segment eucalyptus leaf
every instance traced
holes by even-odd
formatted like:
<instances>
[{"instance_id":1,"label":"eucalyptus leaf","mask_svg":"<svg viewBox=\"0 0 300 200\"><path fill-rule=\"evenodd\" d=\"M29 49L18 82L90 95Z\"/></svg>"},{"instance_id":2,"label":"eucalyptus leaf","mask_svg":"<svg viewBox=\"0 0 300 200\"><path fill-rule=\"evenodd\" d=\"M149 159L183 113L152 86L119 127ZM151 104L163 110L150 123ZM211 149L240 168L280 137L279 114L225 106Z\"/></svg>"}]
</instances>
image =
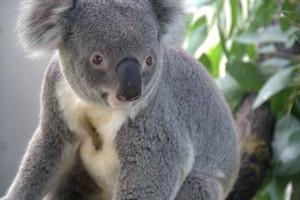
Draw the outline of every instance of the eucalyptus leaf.
<instances>
[{"instance_id":1,"label":"eucalyptus leaf","mask_svg":"<svg viewBox=\"0 0 300 200\"><path fill-rule=\"evenodd\" d=\"M253 61L258 59L258 56L257 49L256 45L247 45L247 54L252 61L253 59Z\"/></svg>"},{"instance_id":2,"label":"eucalyptus leaf","mask_svg":"<svg viewBox=\"0 0 300 200\"><path fill-rule=\"evenodd\" d=\"M230 107L233 112L238 108L245 92L245 91L230 74L226 74L226 76L221 78L215 79L215 81L217 84L217 85L223 94Z\"/></svg>"},{"instance_id":3,"label":"eucalyptus leaf","mask_svg":"<svg viewBox=\"0 0 300 200\"><path fill-rule=\"evenodd\" d=\"M264 54L270 54L275 52L276 50L276 48L274 44L267 44L269 45L260 46L259 51L259 53Z\"/></svg>"},{"instance_id":4,"label":"eucalyptus leaf","mask_svg":"<svg viewBox=\"0 0 300 200\"><path fill-rule=\"evenodd\" d=\"M279 184L281 183L277 181L279 180L274 179L269 185L267 189L269 194L270 194L270 199L273 200L282 200L283 196L283 192L285 188L285 185Z\"/></svg>"},{"instance_id":5,"label":"eucalyptus leaf","mask_svg":"<svg viewBox=\"0 0 300 200\"><path fill-rule=\"evenodd\" d=\"M300 172L300 164L299 166L300 158L300 129L299 129L295 131L289 136L288 142L282 152L279 152L279 160L278 158L279 163L277 164L276 169L277 174L292 175Z\"/></svg>"},{"instance_id":6,"label":"eucalyptus leaf","mask_svg":"<svg viewBox=\"0 0 300 200\"><path fill-rule=\"evenodd\" d=\"M255 64L256 63L248 62L244 62L236 60L227 63L227 69L228 71L235 79L245 90L258 91L259 89L263 84L265 80L265 79L260 73Z\"/></svg>"},{"instance_id":7,"label":"eucalyptus leaf","mask_svg":"<svg viewBox=\"0 0 300 200\"><path fill-rule=\"evenodd\" d=\"M291 68L286 68L279 71L270 78L264 85L259 92L253 104L253 107L254 109L258 107L268 100L269 98L286 88L289 87L293 79L293 72L294 72L296 68L294 67L289 67Z\"/></svg>"},{"instance_id":8,"label":"eucalyptus leaf","mask_svg":"<svg viewBox=\"0 0 300 200\"><path fill-rule=\"evenodd\" d=\"M292 115L286 115L278 120L278 121L275 128L274 139L273 151L274 153L274 160L278 163L285 163L289 161L289 158L284 156L290 151L294 149L286 150L289 145L294 145L293 142L293 138L297 137L298 139L297 135L300 131L300 124L299 120ZM282 167L277 171L281 171L282 174Z\"/></svg>"},{"instance_id":9,"label":"eucalyptus leaf","mask_svg":"<svg viewBox=\"0 0 300 200\"><path fill-rule=\"evenodd\" d=\"M212 63L209 56L205 53L204 54L203 53L199 59L200 63L204 65L204 66L209 72L214 78L218 73L214 71L214 69L212 65Z\"/></svg>"},{"instance_id":10,"label":"eucalyptus leaf","mask_svg":"<svg viewBox=\"0 0 300 200\"><path fill-rule=\"evenodd\" d=\"M275 155L275 159L276 157L276 155L283 151L283 150L288 143L290 137L292 133L300 129L300 124L299 120L292 115L285 115L277 121L275 129L274 137L275 147L274 151Z\"/></svg>"},{"instance_id":11,"label":"eucalyptus leaf","mask_svg":"<svg viewBox=\"0 0 300 200\"><path fill-rule=\"evenodd\" d=\"M236 42L233 42L231 46L230 53L231 58L233 58L237 60L242 60L242 59L246 54L247 56L247 46L250 44L244 44Z\"/></svg>"},{"instance_id":12,"label":"eucalyptus leaf","mask_svg":"<svg viewBox=\"0 0 300 200\"><path fill-rule=\"evenodd\" d=\"M280 152L279 159L281 162L286 163L293 161L295 159L300 156L300 129L298 130L297 130L290 135L287 146L284 148L282 152ZM300 165L298 167L300 170Z\"/></svg>"},{"instance_id":13,"label":"eucalyptus leaf","mask_svg":"<svg viewBox=\"0 0 300 200\"><path fill-rule=\"evenodd\" d=\"M261 71L264 75L268 75L269 76L274 74L278 71L289 65L291 62L291 60L283 58L277 57L273 57L268 59L267 59L260 63L260 67Z\"/></svg>"},{"instance_id":14,"label":"eucalyptus leaf","mask_svg":"<svg viewBox=\"0 0 300 200\"><path fill-rule=\"evenodd\" d=\"M261 192L256 195L254 199L253 197L253 200L270 200L270 196L267 192L263 191L265 192Z\"/></svg>"},{"instance_id":15,"label":"eucalyptus leaf","mask_svg":"<svg viewBox=\"0 0 300 200\"><path fill-rule=\"evenodd\" d=\"M222 92L224 96L227 101L232 101L237 98L241 97L244 92L244 91L236 81L230 74L227 74L225 77L219 78L214 81L218 84L217 85Z\"/></svg>"},{"instance_id":16,"label":"eucalyptus leaf","mask_svg":"<svg viewBox=\"0 0 300 200\"><path fill-rule=\"evenodd\" d=\"M276 1L256 0L254 2L254 3L249 20L251 22L249 28L248 26L248 30L253 32L254 31L258 30L260 28L270 24L273 19L276 8L277 3Z\"/></svg>"},{"instance_id":17,"label":"eucalyptus leaf","mask_svg":"<svg viewBox=\"0 0 300 200\"><path fill-rule=\"evenodd\" d=\"M286 183L281 181L276 178L272 177L272 179L268 183L263 190L258 192L253 200L283 200L284 192L286 185Z\"/></svg>"},{"instance_id":18,"label":"eucalyptus leaf","mask_svg":"<svg viewBox=\"0 0 300 200\"><path fill-rule=\"evenodd\" d=\"M221 42L217 44L215 45L217 46L213 46L213 47L209 49L207 54L209 57L211 62L211 66L213 74L214 78L215 77L219 76L219 68L222 57L222 53Z\"/></svg>"},{"instance_id":19,"label":"eucalyptus leaf","mask_svg":"<svg viewBox=\"0 0 300 200\"><path fill-rule=\"evenodd\" d=\"M292 33L292 29L291 31L283 32L280 26L278 25L274 25L264 29L264 31L260 32L251 32L245 33L241 35L236 37L235 40L237 42L248 44L255 44L274 43L287 43L289 42L289 38Z\"/></svg>"},{"instance_id":20,"label":"eucalyptus leaf","mask_svg":"<svg viewBox=\"0 0 300 200\"><path fill-rule=\"evenodd\" d=\"M287 17L287 18L291 20L295 23L300 24L300 14L297 13L292 11L285 10L281 12Z\"/></svg>"},{"instance_id":21,"label":"eucalyptus leaf","mask_svg":"<svg viewBox=\"0 0 300 200\"><path fill-rule=\"evenodd\" d=\"M294 178L293 176L292 184L294 189L292 194L292 198L291 199L295 200L300 199L300 190L296 188L300 188L300 173L298 173Z\"/></svg>"},{"instance_id":22,"label":"eucalyptus leaf","mask_svg":"<svg viewBox=\"0 0 300 200\"><path fill-rule=\"evenodd\" d=\"M237 23L238 25L239 15L240 10L241 12L240 5L239 1L234 0L230 0L231 14L231 25L229 35L231 36L233 34L234 30L238 28Z\"/></svg>"},{"instance_id":23,"label":"eucalyptus leaf","mask_svg":"<svg viewBox=\"0 0 300 200\"><path fill-rule=\"evenodd\" d=\"M203 16L196 21L192 27L192 30L189 36L189 43L187 49L192 54L196 52L199 47L204 41L207 36L208 32L207 21L205 16Z\"/></svg>"},{"instance_id":24,"label":"eucalyptus leaf","mask_svg":"<svg viewBox=\"0 0 300 200\"><path fill-rule=\"evenodd\" d=\"M289 99L289 97L292 91L291 92L291 88L288 88L281 91L273 96L272 97L270 101L272 110L277 116L282 116L286 114L286 109Z\"/></svg>"},{"instance_id":25,"label":"eucalyptus leaf","mask_svg":"<svg viewBox=\"0 0 300 200\"><path fill-rule=\"evenodd\" d=\"M293 115L300 119L300 96L297 96L294 101L293 105L292 110Z\"/></svg>"},{"instance_id":26,"label":"eucalyptus leaf","mask_svg":"<svg viewBox=\"0 0 300 200\"><path fill-rule=\"evenodd\" d=\"M295 31L292 38L291 37L291 41L293 41L295 42L291 45L294 45L294 43L300 41L300 31L298 30L296 31Z\"/></svg>"},{"instance_id":27,"label":"eucalyptus leaf","mask_svg":"<svg viewBox=\"0 0 300 200\"><path fill-rule=\"evenodd\" d=\"M295 10L296 2L297 1L293 1L285 0L284 1L282 5L282 11L294 11Z\"/></svg>"},{"instance_id":28,"label":"eucalyptus leaf","mask_svg":"<svg viewBox=\"0 0 300 200\"><path fill-rule=\"evenodd\" d=\"M279 23L281 27L281 28L283 31L287 31L291 26L292 25L290 21L292 20L289 20L285 17L280 17L279 19Z\"/></svg>"}]
</instances>

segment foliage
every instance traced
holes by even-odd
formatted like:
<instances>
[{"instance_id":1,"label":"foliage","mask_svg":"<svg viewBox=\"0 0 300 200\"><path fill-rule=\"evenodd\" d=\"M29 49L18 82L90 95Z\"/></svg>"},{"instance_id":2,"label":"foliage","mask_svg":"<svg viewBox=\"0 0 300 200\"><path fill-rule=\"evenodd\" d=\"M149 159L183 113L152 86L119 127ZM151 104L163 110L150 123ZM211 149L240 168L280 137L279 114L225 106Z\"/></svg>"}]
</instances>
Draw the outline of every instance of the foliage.
<instances>
[{"instance_id":1,"label":"foliage","mask_svg":"<svg viewBox=\"0 0 300 200\"><path fill-rule=\"evenodd\" d=\"M191 53L203 64L212 75L229 103L233 112L235 112L245 92L254 91L258 94L253 106L254 110L267 101L271 102L272 110L277 118L277 123L275 128L273 145L274 159L271 171L262 189L256 196L255 200L279 200L289 195L292 200L300 199L300 91L300 57L289 50L298 45L300 24L300 3L295 0L274 1L256 0L230 0L226 1L220 0L187 0L186 8L188 13L187 21L188 31L184 46ZM288 195L289 188L291 192Z\"/></svg>"}]
</instances>

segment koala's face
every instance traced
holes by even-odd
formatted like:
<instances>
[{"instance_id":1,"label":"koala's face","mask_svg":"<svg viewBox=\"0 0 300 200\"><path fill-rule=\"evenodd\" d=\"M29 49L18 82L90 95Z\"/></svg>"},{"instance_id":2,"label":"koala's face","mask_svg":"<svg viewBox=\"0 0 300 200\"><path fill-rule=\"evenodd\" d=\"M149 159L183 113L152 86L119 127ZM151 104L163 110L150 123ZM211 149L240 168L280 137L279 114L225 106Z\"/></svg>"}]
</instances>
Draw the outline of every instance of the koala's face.
<instances>
[{"instance_id":1,"label":"koala's face","mask_svg":"<svg viewBox=\"0 0 300 200\"><path fill-rule=\"evenodd\" d=\"M158 26L156 23L151 6L146 3L138 3L122 1L98 1L92 0L77 3L75 11L76 17L66 32L59 49L61 62L64 75L74 91L78 95L83 99L90 102L98 104L106 104L113 107L124 107L129 106L137 102L142 95L145 95L145 91L154 72L157 67L159 46L158 39Z\"/></svg>"}]
</instances>

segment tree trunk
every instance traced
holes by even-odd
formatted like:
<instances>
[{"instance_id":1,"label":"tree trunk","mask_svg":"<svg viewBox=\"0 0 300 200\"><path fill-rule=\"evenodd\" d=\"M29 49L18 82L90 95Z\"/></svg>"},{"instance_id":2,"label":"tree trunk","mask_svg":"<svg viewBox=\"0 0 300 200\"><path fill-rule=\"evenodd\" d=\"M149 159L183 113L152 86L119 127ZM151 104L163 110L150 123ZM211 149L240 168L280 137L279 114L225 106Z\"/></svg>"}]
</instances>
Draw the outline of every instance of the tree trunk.
<instances>
[{"instance_id":1,"label":"tree trunk","mask_svg":"<svg viewBox=\"0 0 300 200\"><path fill-rule=\"evenodd\" d=\"M268 103L266 103L254 110L251 108L256 95L252 93L245 95L245 96L240 108L239 109L236 114L236 118L235 122L239 136L241 153L241 166L238 178L232 191L226 200L250 200L261 186L268 169L270 168L272 155L271 147L272 137L275 121Z\"/></svg>"}]
</instances>

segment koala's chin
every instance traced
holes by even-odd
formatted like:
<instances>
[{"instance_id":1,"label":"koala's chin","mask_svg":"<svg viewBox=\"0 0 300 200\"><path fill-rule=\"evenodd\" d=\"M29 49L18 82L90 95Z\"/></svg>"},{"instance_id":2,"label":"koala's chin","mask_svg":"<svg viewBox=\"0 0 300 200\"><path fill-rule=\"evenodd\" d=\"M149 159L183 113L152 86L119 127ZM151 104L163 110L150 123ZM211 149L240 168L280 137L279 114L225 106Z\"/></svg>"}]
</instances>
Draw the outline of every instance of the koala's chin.
<instances>
[{"instance_id":1,"label":"koala's chin","mask_svg":"<svg viewBox=\"0 0 300 200\"><path fill-rule=\"evenodd\" d=\"M116 93L114 92L110 92L112 93L108 93L106 100L107 104L112 107L115 108L127 108L131 106L132 106L135 101L122 101L118 99Z\"/></svg>"}]
</instances>

